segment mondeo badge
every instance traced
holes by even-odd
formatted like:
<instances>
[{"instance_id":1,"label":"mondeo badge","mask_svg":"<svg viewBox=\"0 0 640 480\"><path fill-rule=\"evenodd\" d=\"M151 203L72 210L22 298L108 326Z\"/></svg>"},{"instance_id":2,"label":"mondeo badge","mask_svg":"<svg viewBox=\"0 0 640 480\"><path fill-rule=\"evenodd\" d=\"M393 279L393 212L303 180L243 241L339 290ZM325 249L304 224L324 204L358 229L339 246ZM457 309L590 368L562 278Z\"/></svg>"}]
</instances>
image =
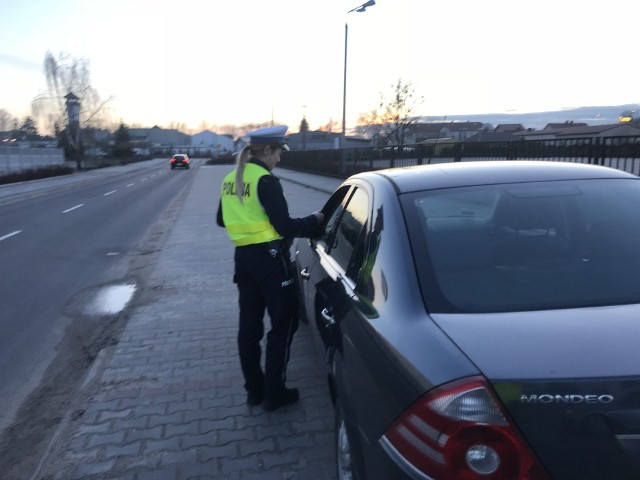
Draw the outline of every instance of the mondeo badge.
<instances>
[{"instance_id":1,"label":"mondeo badge","mask_svg":"<svg viewBox=\"0 0 640 480\"><path fill-rule=\"evenodd\" d=\"M607 404L612 402L615 400L614 396L607 394L590 394L586 395L572 394L563 395L555 394L534 394L528 395L522 394L520 397L520 403L561 404L579 404L583 403L588 404Z\"/></svg>"}]
</instances>

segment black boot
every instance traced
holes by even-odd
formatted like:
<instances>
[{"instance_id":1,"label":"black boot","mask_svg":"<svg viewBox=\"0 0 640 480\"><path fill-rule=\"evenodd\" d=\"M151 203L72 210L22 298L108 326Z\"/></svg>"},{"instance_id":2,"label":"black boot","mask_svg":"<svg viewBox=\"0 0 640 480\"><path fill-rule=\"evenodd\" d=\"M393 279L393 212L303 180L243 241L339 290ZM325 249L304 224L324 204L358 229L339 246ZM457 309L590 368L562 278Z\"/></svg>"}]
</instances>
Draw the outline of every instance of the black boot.
<instances>
[{"instance_id":1,"label":"black boot","mask_svg":"<svg viewBox=\"0 0 640 480\"><path fill-rule=\"evenodd\" d=\"M295 403L299 400L299 392L297 388L290 389L285 387L278 395L274 396L267 396L263 402L263 406L264 410L270 412L282 407L288 405Z\"/></svg>"},{"instance_id":2,"label":"black boot","mask_svg":"<svg viewBox=\"0 0 640 480\"><path fill-rule=\"evenodd\" d=\"M264 398L264 392L261 390L251 390L247 392L247 404L251 406L255 406L261 404Z\"/></svg>"}]
</instances>

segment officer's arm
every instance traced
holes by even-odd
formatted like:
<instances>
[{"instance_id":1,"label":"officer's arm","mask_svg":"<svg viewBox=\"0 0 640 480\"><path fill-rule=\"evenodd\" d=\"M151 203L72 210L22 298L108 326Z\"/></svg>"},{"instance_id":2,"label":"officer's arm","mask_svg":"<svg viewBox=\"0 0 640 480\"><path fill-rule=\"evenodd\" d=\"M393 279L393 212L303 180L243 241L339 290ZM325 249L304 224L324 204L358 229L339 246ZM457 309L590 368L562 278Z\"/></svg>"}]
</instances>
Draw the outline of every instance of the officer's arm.
<instances>
[{"instance_id":1,"label":"officer's arm","mask_svg":"<svg viewBox=\"0 0 640 480\"><path fill-rule=\"evenodd\" d=\"M290 218L287 203L282 188L278 179L270 175L265 175L258 181L258 197L268 217L270 222L278 233L284 237L306 237L312 235L318 223L314 214L301 218Z\"/></svg>"}]
</instances>

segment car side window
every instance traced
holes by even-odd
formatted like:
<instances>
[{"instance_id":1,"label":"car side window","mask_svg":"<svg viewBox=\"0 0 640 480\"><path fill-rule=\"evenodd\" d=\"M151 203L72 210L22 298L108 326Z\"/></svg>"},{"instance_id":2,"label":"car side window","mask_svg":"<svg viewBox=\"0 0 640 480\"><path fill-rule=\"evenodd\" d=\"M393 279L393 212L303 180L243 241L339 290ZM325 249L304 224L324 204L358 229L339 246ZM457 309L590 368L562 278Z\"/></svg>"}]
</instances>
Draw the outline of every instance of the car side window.
<instances>
[{"instance_id":1,"label":"car side window","mask_svg":"<svg viewBox=\"0 0 640 480\"><path fill-rule=\"evenodd\" d=\"M364 258L366 233L365 228L369 214L369 199L367 194L362 188L357 188L353 193L348 203L340 220L334 235L329 253L334 260L344 269L348 277L355 280L359 269L362 265Z\"/></svg>"},{"instance_id":2,"label":"car side window","mask_svg":"<svg viewBox=\"0 0 640 480\"><path fill-rule=\"evenodd\" d=\"M345 199L348 198L348 193L350 189L350 186L345 186L336 191L327 202L322 210L325 216L325 220L320 228L320 234L318 238L319 243L324 245L326 250L328 250L331 243L331 239L333 235L336 226L344 210Z\"/></svg>"}]
</instances>

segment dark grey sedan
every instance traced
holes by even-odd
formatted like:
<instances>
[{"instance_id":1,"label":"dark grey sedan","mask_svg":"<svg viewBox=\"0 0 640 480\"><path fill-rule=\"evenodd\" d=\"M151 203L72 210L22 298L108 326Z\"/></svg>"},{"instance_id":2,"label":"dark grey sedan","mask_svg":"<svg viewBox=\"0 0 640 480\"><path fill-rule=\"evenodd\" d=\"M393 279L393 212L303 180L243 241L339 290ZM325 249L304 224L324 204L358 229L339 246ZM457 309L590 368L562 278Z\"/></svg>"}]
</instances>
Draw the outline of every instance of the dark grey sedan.
<instances>
[{"instance_id":1,"label":"dark grey sedan","mask_svg":"<svg viewBox=\"0 0 640 480\"><path fill-rule=\"evenodd\" d=\"M606 167L554 162L469 162L377 171L351 176L324 206L325 222L316 238L299 240L294 248L301 298L309 323L324 348L330 389L335 401L339 479L408 479L495 480L499 479L616 480L640 478L640 178Z\"/></svg>"}]
</instances>

